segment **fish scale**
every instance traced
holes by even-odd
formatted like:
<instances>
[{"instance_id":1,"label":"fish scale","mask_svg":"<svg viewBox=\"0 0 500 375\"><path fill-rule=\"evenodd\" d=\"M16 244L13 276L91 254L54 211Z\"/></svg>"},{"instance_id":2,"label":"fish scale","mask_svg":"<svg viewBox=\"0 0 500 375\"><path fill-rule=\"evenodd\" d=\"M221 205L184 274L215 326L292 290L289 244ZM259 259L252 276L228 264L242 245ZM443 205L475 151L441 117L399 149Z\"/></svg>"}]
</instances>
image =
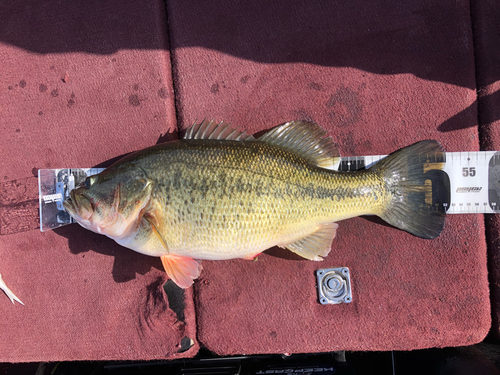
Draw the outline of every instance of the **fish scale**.
<instances>
[{"instance_id":1,"label":"fish scale","mask_svg":"<svg viewBox=\"0 0 500 375\"><path fill-rule=\"evenodd\" d=\"M154 154L151 159L145 157L140 167L153 172L168 159L168 168L161 168L162 172L153 174L156 185L163 181L172 181L171 185L163 183L164 190L158 189L152 197L166 208L161 227L165 229L164 237L169 246L169 251L181 255L190 255L199 259L225 259L251 256L277 244L286 244L301 238L311 227L367 213L379 212L378 206L383 205L384 199L374 199L374 191L380 191L379 196L383 196L383 181L370 171L357 174L339 173L312 166L296 155L279 147L258 142L216 141L198 141L194 142L179 142L176 146Z\"/></svg>"}]
</instances>

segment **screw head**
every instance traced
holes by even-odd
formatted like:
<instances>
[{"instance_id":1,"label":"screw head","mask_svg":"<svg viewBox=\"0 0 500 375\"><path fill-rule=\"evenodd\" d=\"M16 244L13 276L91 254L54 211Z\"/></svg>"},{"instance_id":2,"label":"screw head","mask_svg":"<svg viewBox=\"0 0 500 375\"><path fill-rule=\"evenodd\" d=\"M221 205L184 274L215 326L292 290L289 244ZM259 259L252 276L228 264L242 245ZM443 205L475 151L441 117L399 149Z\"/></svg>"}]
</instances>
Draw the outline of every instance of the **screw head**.
<instances>
[{"instance_id":1,"label":"screw head","mask_svg":"<svg viewBox=\"0 0 500 375\"><path fill-rule=\"evenodd\" d=\"M340 281L338 277L333 276L333 277L330 278L326 280L326 286L330 289L334 291L336 291L340 289L342 285L341 279Z\"/></svg>"}]
</instances>

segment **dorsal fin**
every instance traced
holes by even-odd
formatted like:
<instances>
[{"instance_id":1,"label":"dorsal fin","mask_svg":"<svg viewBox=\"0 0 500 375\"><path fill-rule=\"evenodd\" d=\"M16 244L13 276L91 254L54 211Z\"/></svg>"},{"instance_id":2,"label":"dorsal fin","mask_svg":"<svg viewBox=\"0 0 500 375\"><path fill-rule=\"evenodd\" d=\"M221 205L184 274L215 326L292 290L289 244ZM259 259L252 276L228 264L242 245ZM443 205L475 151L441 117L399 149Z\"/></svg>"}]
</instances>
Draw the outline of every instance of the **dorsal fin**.
<instances>
[{"instance_id":1,"label":"dorsal fin","mask_svg":"<svg viewBox=\"0 0 500 375\"><path fill-rule=\"evenodd\" d=\"M256 140L253 136L243 131L239 130L239 128L233 129L230 124L223 121L217 123L213 120L209 121L205 119L204 121L198 124L194 123L190 128L188 128L184 136L184 139L199 140L232 140L243 141Z\"/></svg>"},{"instance_id":2,"label":"dorsal fin","mask_svg":"<svg viewBox=\"0 0 500 375\"><path fill-rule=\"evenodd\" d=\"M318 125L314 123L305 121L292 121L281 125L273 129L259 138L258 141L269 143L283 147L295 152L306 159L312 164L325 169L334 169L335 164L339 162L340 155L337 147L331 138L326 136L328 133Z\"/></svg>"}]
</instances>

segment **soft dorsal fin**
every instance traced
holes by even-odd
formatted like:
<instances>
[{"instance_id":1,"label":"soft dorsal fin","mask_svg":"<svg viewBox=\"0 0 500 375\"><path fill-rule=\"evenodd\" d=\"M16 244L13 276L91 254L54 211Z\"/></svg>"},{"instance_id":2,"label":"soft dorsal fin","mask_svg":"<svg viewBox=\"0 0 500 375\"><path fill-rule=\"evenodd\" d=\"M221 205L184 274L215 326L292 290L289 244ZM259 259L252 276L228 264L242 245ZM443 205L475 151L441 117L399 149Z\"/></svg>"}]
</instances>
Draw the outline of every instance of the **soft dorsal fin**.
<instances>
[{"instance_id":1,"label":"soft dorsal fin","mask_svg":"<svg viewBox=\"0 0 500 375\"><path fill-rule=\"evenodd\" d=\"M281 125L273 129L259 138L258 141L269 143L283 147L295 152L306 159L312 164L325 169L334 169L335 164L339 162L340 155L337 147L331 138L326 136L328 133L318 125L314 123L305 121L292 121Z\"/></svg>"},{"instance_id":2,"label":"soft dorsal fin","mask_svg":"<svg viewBox=\"0 0 500 375\"><path fill-rule=\"evenodd\" d=\"M183 139L200 140L226 140L247 141L256 139L245 131L238 130L240 128L233 129L230 124L223 121L217 123L212 120L211 121L205 120L198 124L194 123L186 132Z\"/></svg>"}]
</instances>

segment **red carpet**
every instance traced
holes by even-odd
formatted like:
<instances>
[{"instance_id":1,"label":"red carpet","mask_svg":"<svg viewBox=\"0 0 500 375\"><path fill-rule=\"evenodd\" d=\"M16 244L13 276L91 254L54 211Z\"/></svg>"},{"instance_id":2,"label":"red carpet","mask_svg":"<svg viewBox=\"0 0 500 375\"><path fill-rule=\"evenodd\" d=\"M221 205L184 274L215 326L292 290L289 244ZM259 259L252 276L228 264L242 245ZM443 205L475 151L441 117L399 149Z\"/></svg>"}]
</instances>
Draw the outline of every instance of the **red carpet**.
<instances>
[{"instance_id":1,"label":"red carpet","mask_svg":"<svg viewBox=\"0 0 500 375\"><path fill-rule=\"evenodd\" d=\"M468 4L448 1L431 7L419 1L412 1L400 7L387 3L348 2L322 3L256 2L246 7L235 1L220 1L218 8L199 1L186 8L183 1L168 1L175 72L176 103L181 126L186 127L197 119L214 116L257 132L291 119L312 120L325 127L339 144L342 155L384 154L419 140L430 138L439 140L448 151L479 150L472 37ZM330 255L321 263L280 259L290 255L273 249L256 261L205 262L201 282L195 284L198 337L202 344L219 354L329 351L334 350L401 350L437 346L466 345L481 341L491 327L483 216L449 216L442 236L435 241L426 241L361 217L341 223ZM349 266L353 280L353 301L350 305L322 306L317 303L314 271L319 268Z\"/></svg>"},{"instance_id":2,"label":"red carpet","mask_svg":"<svg viewBox=\"0 0 500 375\"><path fill-rule=\"evenodd\" d=\"M193 356L198 345L180 354L183 337L196 338L193 300L190 293L186 293L183 323L170 308L161 287L166 278L159 259L142 256L119 246L115 242L73 225L42 234L38 229L38 207L37 169L45 168L93 166L128 152L155 144L162 135L176 127L165 9L162 2L103 2L61 4L54 2L3 2L0 8L2 23L0 27L0 75L1 128L0 271L6 283L26 305L13 306L3 295L1 301L0 358L1 362L103 359L145 359Z\"/></svg>"},{"instance_id":3,"label":"red carpet","mask_svg":"<svg viewBox=\"0 0 500 375\"><path fill-rule=\"evenodd\" d=\"M393 228L372 217L342 221L330 255L321 263L307 261L273 248L254 261L204 261L201 279L183 296L170 287L168 298L161 287L165 279L160 260L137 254L74 224L46 234L38 231L37 169L44 168L95 166L119 156L177 136L163 134L207 117L228 121L257 133L289 120L313 120L328 130L344 155L385 154L422 139L438 139L447 151L478 150L480 146L500 150L495 82L499 71L494 30L498 22L498 7L491 1L470 7L469 2L411 0L400 6L391 1L284 2L191 1L167 0L167 10L161 1L67 3L5 1L0 6L0 91L1 111L0 164L0 271L7 284L27 306L12 305L4 295L1 299L0 362L175 358L194 355L201 344L219 354L317 352L336 350L383 350L468 345L481 341L492 327L486 249L490 245L490 265L498 264L498 217L487 218L487 229L482 215L449 215L440 238L425 241ZM353 303L323 306L317 302L314 270L345 265L351 269ZM492 285L495 327L498 333L500 286ZM491 281L500 280L498 265L491 273ZM477 103L476 76L481 92Z\"/></svg>"},{"instance_id":4,"label":"red carpet","mask_svg":"<svg viewBox=\"0 0 500 375\"><path fill-rule=\"evenodd\" d=\"M500 48L498 42L498 21L500 17L500 5L497 1L490 1L474 2L472 8L474 23L475 46L479 113L479 124L481 144L481 148L485 150L500 150L500 68ZM496 215L486 215L486 234L488 249L488 260L492 307L492 313L493 319L492 332L500 339L500 217Z\"/></svg>"}]
</instances>

